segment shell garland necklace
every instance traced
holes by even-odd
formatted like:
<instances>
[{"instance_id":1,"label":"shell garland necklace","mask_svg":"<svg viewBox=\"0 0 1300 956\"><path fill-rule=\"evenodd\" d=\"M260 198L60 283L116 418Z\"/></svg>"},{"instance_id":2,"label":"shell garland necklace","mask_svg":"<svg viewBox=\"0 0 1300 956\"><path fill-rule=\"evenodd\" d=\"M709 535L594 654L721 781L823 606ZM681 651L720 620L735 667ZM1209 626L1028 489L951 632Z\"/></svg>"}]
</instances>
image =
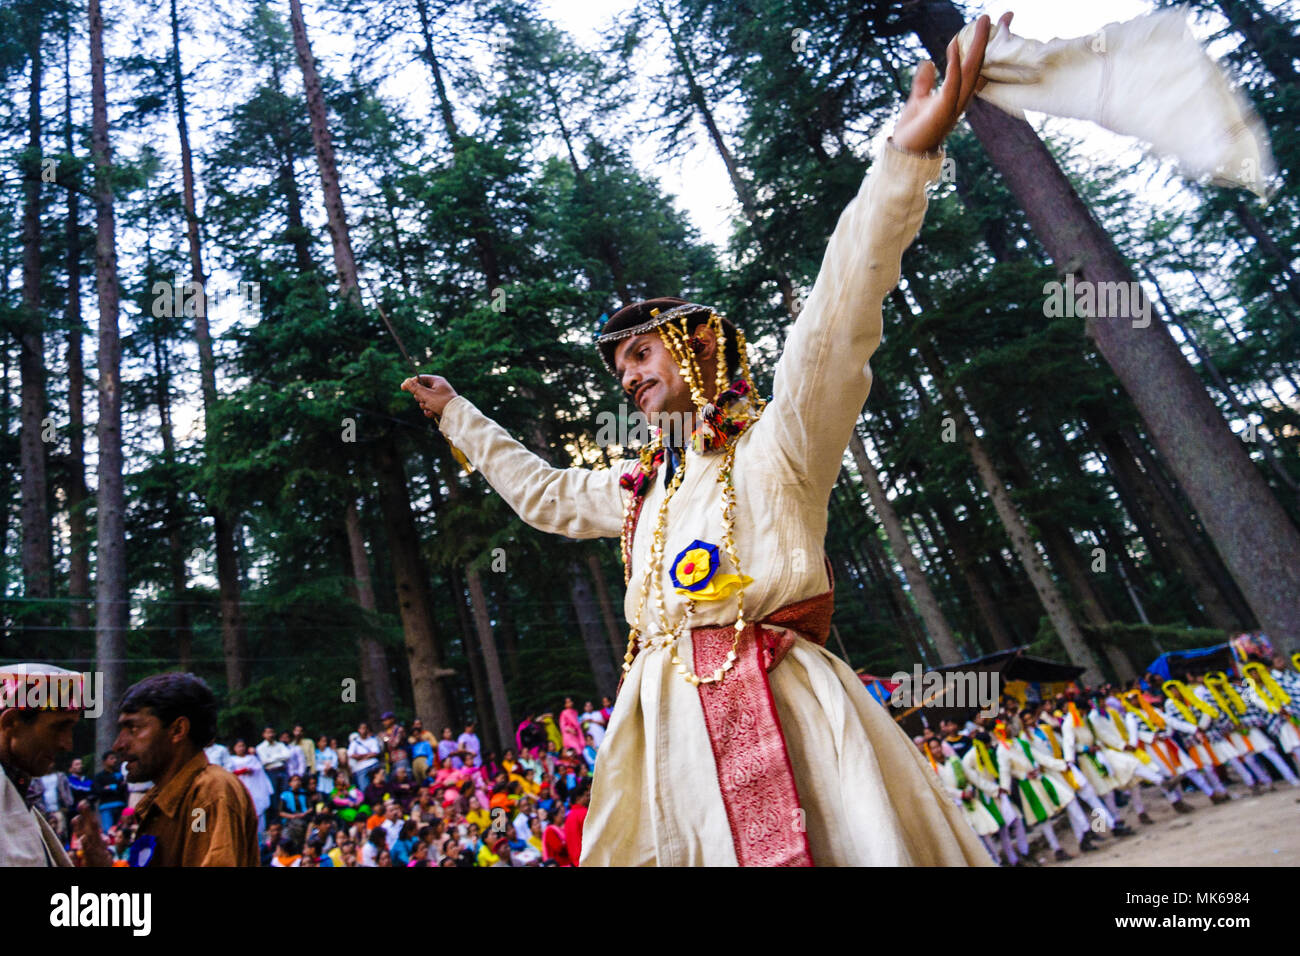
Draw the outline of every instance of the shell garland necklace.
<instances>
[{"instance_id":1,"label":"shell garland necklace","mask_svg":"<svg viewBox=\"0 0 1300 956\"><path fill-rule=\"evenodd\" d=\"M722 485L722 520L721 547L697 539L674 559L670 572L677 592L687 599L684 613L670 629L663 584L668 505L683 482L688 460L684 454L672 476L659 507L638 604L622 667L625 676L630 669L642 631L642 621L648 596L653 595L657 616L666 635L659 644L670 653L670 664L691 686L720 682L736 661L739 641L745 628L743 593L752 580L743 575L734 540L736 501L733 474L737 441L759 419L765 404L754 389L743 333L736 333L743 378L729 384L726 379L725 334L719 317L714 312L707 323L717 337L718 369L714 402L704 398L701 374L690 345L691 334L685 316L679 326L669 321L656 329L688 385L698 414L690 445L699 454L721 451L723 456L716 481ZM722 665L704 677L689 670L678 654L678 643L700 602L725 599L734 595L738 606L732 645ZM631 492L626 510L621 543L625 566L625 584L631 582L632 536L641 506L666 455L662 432L641 452L639 468L622 478L621 484ZM735 570L734 574L718 574L723 551Z\"/></svg>"}]
</instances>

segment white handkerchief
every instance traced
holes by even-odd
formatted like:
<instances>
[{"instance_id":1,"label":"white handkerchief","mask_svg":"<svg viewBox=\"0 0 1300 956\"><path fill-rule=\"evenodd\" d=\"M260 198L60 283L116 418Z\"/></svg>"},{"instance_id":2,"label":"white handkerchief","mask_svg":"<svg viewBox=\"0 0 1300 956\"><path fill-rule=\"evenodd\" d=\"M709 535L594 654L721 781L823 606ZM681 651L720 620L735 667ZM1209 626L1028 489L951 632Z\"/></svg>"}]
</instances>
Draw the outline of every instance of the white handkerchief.
<instances>
[{"instance_id":1,"label":"white handkerchief","mask_svg":"<svg viewBox=\"0 0 1300 956\"><path fill-rule=\"evenodd\" d=\"M978 96L1021 118L1024 110L1088 120L1109 130L1147 142L1155 153L1175 159L1183 176L1198 180L1207 177L1216 184L1244 187L1266 198L1275 171L1267 131L1254 109L1189 31L1183 11L1167 10L1108 25L1088 36L1042 42L1016 36L996 22L987 46L982 74L989 82ZM958 37L963 56L973 40L975 23L968 24Z\"/></svg>"}]
</instances>

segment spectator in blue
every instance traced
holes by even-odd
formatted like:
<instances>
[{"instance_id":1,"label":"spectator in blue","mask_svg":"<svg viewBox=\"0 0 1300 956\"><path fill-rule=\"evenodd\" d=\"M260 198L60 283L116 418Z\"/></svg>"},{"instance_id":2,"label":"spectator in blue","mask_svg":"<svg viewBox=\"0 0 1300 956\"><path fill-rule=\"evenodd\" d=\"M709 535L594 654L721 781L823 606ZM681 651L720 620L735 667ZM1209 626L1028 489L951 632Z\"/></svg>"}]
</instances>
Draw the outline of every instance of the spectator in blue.
<instances>
[{"instance_id":1,"label":"spectator in blue","mask_svg":"<svg viewBox=\"0 0 1300 956\"><path fill-rule=\"evenodd\" d=\"M293 773L288 782L288 788L280 793L280 818L287 821L299 820L308 817L311 811L311 805L306 794L302 789L302 776Z\"/></svg>"},{"instance_id":2,"label":"spectator in blue","mask_svg":"<svg viewBox=\"0 0 1300 956\"><path fill-rule=\"evenodd\" d=\"M93 779L84 775L84 766L82 758L73 758L67 777L69 787L73 796L74 806L80 803L81 799L91 799L93 795Z\"/></svg>"},{"instance_id":3,"label":"spectator in blue","mask_svg":"<svg viewBox=\"0 0 1300 956\"><path fill-rule=\"evenodd\" d=\"M92 793L97 801L102 830L106 833L116 824L127 801L127 786L123 775L118 768L118 756L114 751L103 753L102 762L103 769L95 775L92 785Z\"/></svg>"},{"instance_id":4,"label":"spectator in blue","mask_svg":"<svg viewBox=\"0 0 1300 956\"><path fill-rule=\"evenodd\" d=\"M411 820L406 820L402 825L399 835L390 848L394 867L406 867L410 861L415 847L418 842L417 832L418 824Z\"/></svg>"},{"instance_id":5,"label":"spectator in blue","mask_svg":"<svg viewBox=\"0 0 1300 956\"><path fill-rule=\"evenodd\" d=\"M433 745L423 732L418 720L412 723L412 733L408 739L408 744L412 765L413 775L418 783L423 782L424 778L437 766L437 762Z\"/></svg>"}]
</instances>

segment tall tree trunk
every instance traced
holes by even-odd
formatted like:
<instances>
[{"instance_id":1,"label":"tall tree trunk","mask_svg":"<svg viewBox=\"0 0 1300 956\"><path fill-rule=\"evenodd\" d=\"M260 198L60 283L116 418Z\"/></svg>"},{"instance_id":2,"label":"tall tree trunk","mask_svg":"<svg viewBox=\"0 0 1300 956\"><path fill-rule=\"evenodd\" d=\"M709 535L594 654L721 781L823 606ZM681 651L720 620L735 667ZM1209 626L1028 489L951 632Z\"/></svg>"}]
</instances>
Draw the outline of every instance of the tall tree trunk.
<instances>
[{"instance_id":1,"label":"tall tree trunk","mask_svg":"<svg viewBox=\"0 0 1300 956\"><path fill-rule=\"evenodd\" d=\"M1177 487L1167 479L1154 455L1134 429L1128 428L1120 432L1125 445L1146 474L1152 478L1152 483L1175 527L1180 530L1183 538L1195 553L1215 583L1217 589L1233 609L1234 615L1250 629L1258 629L1259 623L1254 616L1250 606L1217 553L1206 541L1201 526L1183 503Z\"/></svg>"},{"instance_id":2,"label":"tall tree trunk","mask_svg":"<svg viewBox=\"0 0 1300 956\"><path fill-rule=\"evenodd\" d=\"M499 631L501 638L501 644L505 649L507 667L511 681L517 681L520 675L520 668L517 631L509 601L509 591L505 580L494 591L495 605L498 610Z\"/></svg>"},{"instance_id":3,"label":"tall tree trunk","mask_svg":"<svg viewBox=\"0 0 1300 956\"><path fill-rule=\"evenodd\" d=\"M191 278L195 291L194 334L199 356L200 380L207 434L213 434L213 417L217 400L215 361L207 312L206 277L203 268L193 160L189 137L180 46L180 29L177 0L170 0L171 51L170 60L182 174L182 195ZM247 639L241 604L241 591L235 541L235 517L217 506L208 506L214 526L223 652L225 659L228 690L232 693L242 690L248 683Z\"/></svg>"},{"instance_id":4,"label":"tall tree trunk","mask_svg":"<svg viewBox=\"0 0 1300 956\"><path fill-rule=\"evenodd\" d=\"M512 736L511 708L491 623L491 614L479 571L466 567L463 572L468 590L475 634L484 665L489 699L476 699L476 706L483 708L490 704L498 732L498 739L504 741ZM456 501L461 497L461 491L454 474L447 479L447 492L449 500Z\"/></svg>"},{"instance_id":5,"label":"tall tree trunk","mask_svg":"<svg viewBox=\"0 0 1300 956\"><path fill-rule=\"evenodd\" d=\"M470 673L474 704L480 735L483 739L496 740L500 735L495 719L491 693L486 675L485 665L479 645L479 639L466 606L467 588L459 570L453 567L446 570L455 599L453 602L466 659Z\"/></svg>"},{"instance_id":6,"label":"tall tree trunk","mask_svg":"<svg viewBox=\"0 0 1300 956\"><path fill-rule=\"evenodd\" d=\"M307 34L300 0L290 0L291 24L297 57L302 74L314 149L317 157L334 260L342 297L360 302L360 294L357 269L353 253L340 185L336 159L321 82Z\"/></svg>"},{"instance_id":7,"label":"tall tree trunk","mask_svg":"<svg viewBox=\"0 0 1300 956\"><path fill-rule=\"evenodd\" d=\"M712 109L696 74L696 69L687 46L682 40L663 1L657 0L657 10L669 37L671 47L687 89L689 98L713 145L724 165L746 220L760 239L763 252L773 270L785 311L792 316L797 314L791 277L780 265L771 243L766 240L766 230L759 218L751 187L741 174L739 166L721 134Z\"/></svg>"},{"instance_id":8,"label":"tall tree trunk","mask_svg":"<svg viewBox=\"0 0 1300 956\"><path fill-rule=\"evenodd\" d=\"M92 77L92 153L97 226L96 276L99 310L98 349L98 448L96 602L96 661L104 679L103 694L104 719L95 722L96 753L108 751L117 735L114 714L125 688L125 637L128 620L128 596L126 579L121 394L120 379L121 351L118 322L119 304L111 150L109 136L103 41L103 20L99 0L89 0L89 28Z\"/></svg>"},{"instance_id":9,"label":"tall tree trunk","mask_svg":"<svg viewBox=\"0 0 1300 956\"><path fill-rule=\"evenodd\" d=\"M399 452L394 439L390 435L379 442L375 456L378 500L383 519L407 653L416 713L426 727L451 726L451 711L440 679L452 673L441 666L427 573L420 551L417 529L411 508L407 483Z\"/></svg>"},{"instance_id":10,"label":"tall tree trunk","mask_svg":"<svg viewBox=\"0 0 1300 956\"><path fill-rule=\"evenodd\" d=\"M499 658L488 615L487 602L480 575L476 570L467 569L465 574L471 600L475 626L486 669L499 743L502 750L511 748L513 741L511 713Z\"/></svg>"},{"instance_id":11,"label":"tall tree trunk","mask_svg":"<svg viewBox=\"0 0 1300 956\"><path fill-rule=\"evenodd\" d=\"M1220 566L1216 555L1202 545L1175 494L1157 470L1147 471L1133 452L1142 442L1129 429L1115 430L1105 403L1094 403L1084 408L1088 426L1107 463L1114 485L1135 525L1160 565L1167 565L1165 572L1179 574L1186 579L1211 625L1226 630L1240 629L1244 625L1227 594L1236 590L1225 572L1221 572L1222 584L1229 589L1226 593L1220 585Z\"/></svg>"},{"instance_id":12,"label":"tall tree trunk","mask_svg":"<svg viewBox=\"0 0 1300 956\"><path fill-rule=\"evenodd\" d=\"M1064 597L1047 568L1026 525L985 447L976 434L959 395L947 378L938 356L928 342L923 340L917 346L954 417L958 434L967 451L1003 525L1011 544L1071 662L1085 668L1083 679L1092 685L1100 682L1102 676Z\"/></svg>"},{"instance_id":13,"label":"tall tree trunk","mask_svg":"<svg viewBox=\"0 0 1300 956\"><path fill-rule=\"evenodd\" d=\"M1150 271L1144 268L1143 272L1147 280L1157 292L1157 296L1166 315L1192 347L1200 363L1216 387L1224 397L1235 414L1246 421L1250 421L1249 412L1219 370L1211 355L1203 348L1197 338L1182 321L1179 313L1168 299L1163 288ZM1300 491L1300 485L1294 480L1277 459L1272 439L1262 437L1256 443L1277 480L1294 495Z\"/></svg>"},{"instance_id":14,"label":"tall tree trunk","mask_svg":"<svg viewBox=\"0 0 1300 956\"><path fill-rule=\"evenodd\" d=\"M383 713L394 710L395 697L384 648L375 636L367 631L359 638L359 653L363 690L366 701L368 720L377 720ZM377 605L359 512L355 499L349 496L345 507L344 522L348 546L352 580L356 599L360 608L372 617L377 614Z\"/></svg>"},{"instance_id":15,"label":"tall tree trunk","mask_svg":"<svg viewBox=\"0 0 1300 956\"><path fill-rule=\"evenodd\" d=\"M32 11L24 30L29 67L27 126L29 138L22 168L24 193L23 213L22 310L19 362L21 382L20 474L21 490L22 570L25 598L30 602L23 618L23 626L39 630L54 621L47 603L52 595L52 544L47 473L47 443L41 439L47 408L44 348L44 319L41 303L41 246L42 120L40 106L42 83L41 33L41 11Z\"/></svg>"},{"instance_id":16,"label":"tall tree trunk","mask_svg":"<svg viewBox=\"0 0 1300 956\"><path fill-rule=\"evenodd\" d=\"M957 646L950 627L918 561L901 522L886 494L860 435L855 428L850 440L850 449L874 508L884 527L896 559L902 567L921 617L942 664L952 664L961 661L963 657Z\"/></svg>"},{"instance_id":17,"label":"tall tree trunk","mask_svg":"<svg viewBox=\"0 0 1300 956\"><path fill-rule=\"evenodd\" d=\"M1125 315L1088 317L1085 327L1143 416L1147 431L1202 520L1212 541L1263 628L1285 649L1300 649L1300 561L1300 534L1220 414L1163 322L1154 317L1147 327L1134 327L1141 305L1149 307L1130 268L1028 123L976 98L967 113L972 128L1025 211L1044 247L1059 267L1090 283L1121 283L1138 294ZM932 58L942 67L946 42L965 25L962 13L948 0L930 4L916 30Z\"/></svg>"},{"instance_id":18,"label":"tall tree trunk","mask_svg":"<svg viewBox=\"0 0 1300 956\"><path fill-rule=\"evenodd\" d=\"M394 438L390 435L384 439L375 460L381 506L391 552L409 659L413 693L419 715L426 725L446 726L451 714L439 677L447 676L439 661L430 588L419 550L418 536L411 511L405 472ZM351 243L322 86L306 30L300 0L290 0L291 23L298 62L302 73L312 137L323 191L334 262L343 301L359 307L361 302L358 274Z\"/></svg>"},{"instance_id":19,"label":"tall tree trunk","mask_svg":"<svg viewBox=\"0 0 1300 956\"><path fill-rule=\"evenodd\" d=\"M164 523L167 535L168 563L173 599L172 632L172 646L181 671L190 671L192 661L192 633L183 541L180 498L176 486L176 454L170 402L170 374L165 357L165 346L156 328L151 332L156 390L155 399L159 411L163 458L167 476L164 494ZM147 275L154 275L151 267L146 270Z\"/></svg>"},{"instance_id":20,"label":"tall tree trunk","mask_svg":"<svg viewBox=\"0 0 1300 956\"><path fill-rule=\"evenodd\" d=\"M1294 65L1295 58L1300 55L1293 31L1273 14L1253 0L1219 0L1217 5L1235 29L1244 37L1249 46L1279 84L1300 84L1300 77Z\"/></svg>"},{"instance_id":21,"label":"tall tree trunk","mask_svg":"<svg viewBox=\"0 0 1300 956\"><path fill-rule=\"evenodd\" d=\"M67 220L65 232L65 262L67 290L64 318L68 336L67 353L69 401L69 471L67 495L70 542L69 561L69 623L79 641L90 634L91 625L89 541L87 511L89 494L86 483L84 446L85 430L84 398L85 378L82 341L81 286L81 242L79 218L80 183L74 183L67 190ZM72 30L64 31L64 147L69 158L74 155L70 58L70 41Z\"/></svg>"},{"instance_id":22,"label":"tall tree trunk","mask_svg":"<svg viewBox=\"0 0 1300 956\"><path fill-rule=\"evenodd\" d=\"M621 661L626 649L626 640L624 635L620 632L604 573L598 557L594 554L588 554L587 565L594 583L601 616L611 646L617 661Z\"/></svg>"},{"instance_id":23,"label":"tall tree trunk","mask_svg":"<svg viewBox=\"0 0 1300 956\"><path fill-rule=\"evenodd\" d=\"M592 670L598 693L613 694L618 684L619 671L615 664L601 619L598 605L586 574L573 577L570 588L570 596L578 621L579 629Z\"/></svg>"}]
</instances>

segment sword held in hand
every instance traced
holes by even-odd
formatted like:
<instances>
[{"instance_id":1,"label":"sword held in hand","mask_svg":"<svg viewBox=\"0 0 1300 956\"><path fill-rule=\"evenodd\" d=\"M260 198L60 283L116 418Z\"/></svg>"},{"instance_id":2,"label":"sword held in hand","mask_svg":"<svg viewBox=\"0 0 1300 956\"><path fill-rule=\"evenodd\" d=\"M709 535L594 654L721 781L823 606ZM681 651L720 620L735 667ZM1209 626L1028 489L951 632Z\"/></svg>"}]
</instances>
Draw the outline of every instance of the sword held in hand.
<instances>
[{"instance_id":1,"label":"sword held in hand","mask_svg":"<svg viewBox=\"0 0 1300 956\"><path fill-rule=\"evenodd\" d=\"M388 318L378 298L367 284L366 289L375 305L380 316L406 361L410 364L418 380L419 374L419 366L410 355L392 324ZM448 444L453 457L462 468L466 475L472 474L474 469L463 452L448 440ZM440 420L440 416L435 416L435 425Z\"/></svg>"}]
</instances>

